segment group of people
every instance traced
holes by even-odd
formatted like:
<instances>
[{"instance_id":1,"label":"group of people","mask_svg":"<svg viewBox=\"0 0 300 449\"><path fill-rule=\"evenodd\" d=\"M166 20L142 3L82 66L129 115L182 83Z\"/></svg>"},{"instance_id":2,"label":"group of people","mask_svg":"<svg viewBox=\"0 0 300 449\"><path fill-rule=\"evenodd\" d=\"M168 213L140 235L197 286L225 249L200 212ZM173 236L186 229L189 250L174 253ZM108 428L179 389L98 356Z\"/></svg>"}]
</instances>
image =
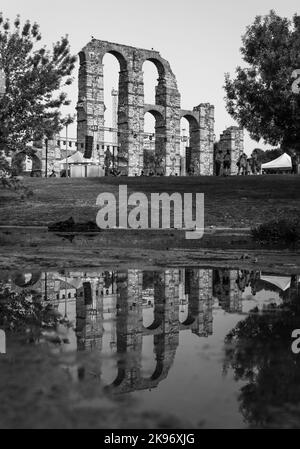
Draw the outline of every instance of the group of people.
<instances>
[{"instance_id":1,"label":"group of people","mask_svg":"<svg viewBox=\"0 0 300 449\"><path fill-rule=\"evenodd\" d=\"M261 167L260 162L259 164L257 152L254 148L250 158L244 153L242 153L237 162L238 171L238 175L249 175L253 174L255 175L259 173L260 173Z\"/></svg>"},{"instance_id":2,"label":"group of people","mask_svg":"<svg viewBox=\"0 0 300 449\"><path fill-rule=\"evenodd\" d=\"M236 163L238 170L237 175L245 175L256 174L260 173L260 168L261 170L260 164L258 160L258 155L256 149L252 153L251 157L249 157L243 152ZM231 174L231 167L232 163L230 150L227 150L225 155L222 150L219 150L215 158L216 176L227 176Z\"/></svg>"},{"instance_id":3,"label":"group of people","mask_svg":"<svg viewBox=\"0 0 300 449\"><path fill-rule=\"evenodd\" d=\"M222 175L227 176L230 174L231 168L231 155L230 150L227 150L227 151L224 156L222 150L219 150L215 158L216 176L220 176Z\"/></svg>"}]
</instances>

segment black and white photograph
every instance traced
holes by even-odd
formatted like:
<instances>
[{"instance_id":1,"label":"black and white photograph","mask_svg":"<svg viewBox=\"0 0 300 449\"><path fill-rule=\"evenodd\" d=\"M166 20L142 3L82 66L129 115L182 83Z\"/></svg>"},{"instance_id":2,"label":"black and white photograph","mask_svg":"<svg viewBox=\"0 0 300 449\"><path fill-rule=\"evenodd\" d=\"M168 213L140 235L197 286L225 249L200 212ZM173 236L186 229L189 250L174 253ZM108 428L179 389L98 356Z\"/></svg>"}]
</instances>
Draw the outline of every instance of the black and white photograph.
<instances>
[{"instance_id":1,"label":"black and white photograph","mask_svg":"<svg viewBox=\"0 0 300 449\"><path fill-rule=\"evenodd\" d=\"M205 1L201 0L51 0L2 0L0 7L0 429L97 429L103 447L199 446L202 432L209 429L300 429L300 0Z\"/></svg>"}]
</instances>

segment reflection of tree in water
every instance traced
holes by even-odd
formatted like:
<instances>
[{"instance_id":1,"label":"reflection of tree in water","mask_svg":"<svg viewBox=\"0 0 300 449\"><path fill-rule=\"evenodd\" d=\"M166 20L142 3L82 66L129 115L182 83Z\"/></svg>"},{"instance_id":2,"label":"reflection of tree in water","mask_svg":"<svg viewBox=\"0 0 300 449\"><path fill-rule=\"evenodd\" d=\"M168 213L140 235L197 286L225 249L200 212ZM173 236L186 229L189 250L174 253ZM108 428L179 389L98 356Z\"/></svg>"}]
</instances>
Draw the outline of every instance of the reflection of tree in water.
<instances>
[{"instance_id":1,"label":"reflection of tree in water","mask_svg":"<svg viewBox=\"0 0 300 449\"><path fill-rule=\"evenodd\" d=\"M43 304L41 294L33 290L25 289L20 293L13 292L6 286L0 282L0 327L8 331L19 333L25 333L29 342L33 342L38 340L41 334L42 329L47 329L54 328L61 318L54 310L50 304L45 305Z\"/></svg>"},{"instance_id":2,"label":"reflection of tree in water","mask_svg":"<svg viewBox=\"0 0 300 449\"><path fill-rule=\"evenodd\" d=\"M278 306L273 304L268 306L263 314L254 309L246 319L238 323L236 327L227 335L226 340L224 369L226 373L229 368L234 370L235 381L245 381L246 385L241 388L239 397L240 409L245 419L251 426L266 427L300 427L300 356L293 353L291 349L292 340L291 335L293 330L300 327L300 296L294 292L292 301Z\"/></svg>"}]
</instances>

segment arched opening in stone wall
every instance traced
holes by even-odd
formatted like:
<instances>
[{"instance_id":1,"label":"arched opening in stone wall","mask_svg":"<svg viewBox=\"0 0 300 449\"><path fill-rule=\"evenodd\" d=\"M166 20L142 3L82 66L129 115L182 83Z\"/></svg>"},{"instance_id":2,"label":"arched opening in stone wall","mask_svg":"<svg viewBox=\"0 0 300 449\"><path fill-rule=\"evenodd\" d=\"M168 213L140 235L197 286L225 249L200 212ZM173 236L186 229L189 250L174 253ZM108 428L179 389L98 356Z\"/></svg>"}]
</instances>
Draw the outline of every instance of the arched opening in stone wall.
<instances>
[{"instance_id":1,"label":"arched opening in stone wall","mask_svg":"<svg viewBox=\"0 0 300 449\"><path fill-rule=\"evenodd\" d=\"M154 294L154 271L143 271L142 295L143 305L142 309L143 327L146 328L154 321L154 299L155 301Z\"/></svg>"},{"instance_id":2,"label":"arched opening in stone wall","mask_svg":"<svg viewBox=\"0 0 300 449\"><path fill-rule=\"evenodd\" d=\"M106 129L104 133L104 145L115 143L117 143L118 137L117 133L114 129L118 127L118 115L119 93L119 80L120 64L116 56L110 53L106 53L103 58L102 62L103 66L103 99L105 107L104 108L104 127L110 129L108 130Z\"/></svg>"},{"instance_id":3,"label":"arched opening in stone wall","mask_svg":"<svg viewBox=\"0 0 300 449\"><path fill-rule=\"evenodd\" d=\"M109 53L115 57L118 61L120 70L118 80L117 109L117 133L113 132L113 152L115 146L117 146L116 167L121 174L128 174L129 151L128 140L128 136L133 131L129 129L129 111L128 107L129 93L129 82L127 61L121 53L112 50ZM115 111L112 116L115 118ZM113 109L116 109L115 105Z\"/></svg>"},{"instance_id":4,"label":"arched opening in stone wall","mask_svg":"<svg viewBox=\"0 0 300 449\"><path fill-rule=\"evenodd\" d=\"M164 314L162 308L162 306L156 303L154 307L154 309L152 317L152 321L150 323L150 318L147 323L146 329L149 330L153 331L158 329L163 324Z\"/></svg>"},{"instance_id":5,"label":"arched opening in stone wall","mask_svg":"<svg viewBox=\"0 0 300 449\"><path fill-rule=\"evenodd\" d=\"M144 165L143 170L145 175L148 176L155 173L155 132L156 120L153 114L148 111L144 116L144 127L143 150L143 157Z\"/></svg>"},{"instance_id":6,"label":"arched opening in stone wall","mask_svg":"<svg viewBox=\"0 0 300 449\"><path fill-rule=\"evenodd\" d=\"M125 370L126 364L122 361L118 361L117 366L118 364L118 369L117 376L113 382L113 383L108 386L109 388L114 387L120 386L122 383L126 378L126 368Z\"/></svg>"},{"instance_id":7,"label":"arched opening in stone wall","mask_svg":"<svg viewBox=\"0 0 300 449\"><path fill-rule=\"evenodd\" d=\"M152 104L152 105L156 104L156 90L158 83L158 79L159 75L158 70L154 62L152 61L146 60L143 64L142 68L143 72L144 94L144 103L147 104Z\"/></svg>"},{"instance_id":8,"label":"arched opening in stone wall","mask_svg":"<svg viewBox=\"0 0 300 449\"><path fill-rule=\"evenodd\" d=\"M114 49L103 52L93 49L89 53L80 52L79 87L79 99L77 108L78 122L78 139L82 151L85 147L85 141L86 135L93 136L93 149L92 156L98 159L101 165L105 167L107 151L112 156L107 158L110 163L113 159L113 165L117 168L122 155L119 151L121 147L126 158L123 163L127 168L128 162L126 156L128 152L128 147L127 143L129 131L128 120L128 80L127 63L125 57L120 53Z\"/></svg>"},{"instance_id":9,"label":"arched opening in stone wall","mask_svg":"<svg viewBox=\"0 0 300 449\"><path fill-rule=\"evenodd\" d=\"M143 306L142 314L143 320L143 325L146 329L147 328L153 323L154 319L154 293L153 295L151 291L151 294L147 294L146 302L145 306ZM143 292L143 300L145 296L145 292Z\"/></svg>"},{"instance_id":10,"label":"arched opening in stone wall","mask_svg":"<svg viewBox=\"0 0 300 449\"><path fill-rule=\"evenodd\" d=\"M104 358L102 354L101 373L101 380L104 386L109 386L113 384L118 376L119 373L118 370L116 359L108 356L104 356Z\"/></svg>"},{"instance_id":11,"label":"arched opening in stone wall","mask_svg":"<svg viewBox=\"0 0 300 449\"><path fill-rule=\"evenodd\" d=\"M148 362L147 371L145 370L146 366L141 369L141 383L144 388L153 388L157 386L161 380L165 379L171 366L173 362L173 356L176 354L174 353L167 361L165 355L167 337L165 333L162 333L153 335L151 340L149 338L149 342L151 341L151 349L152 353L151 358L151 367L150 365L150 361Z\"/></svg>"},{"instance_id":12,"label":"arched opening in stone wall","mask_svg":"<svg viewBox=\"0 0 300 449\"><path fill-rule=\"evenodd\" d=\"M27 150L21 151L17 153L13 156L11 164L12 164L12 170L14 175L26 174L32 177L42 177L42 162L40 158L36 155L34 149L29 149Z\"/></svg>"},{"instance_id":13,"label":"arched opening in stone wall","mask_svg":"<svg viewBox=\"0 0 300 449\"><path fill-rule=\"evenodd\" d=\"M199 144L200 135L199 134L199 128L200 126L197 119L192 115L187 113L182 116L181 121L181 137L184 152L183 157L186 159L183 163L184 171L184 175L192 175L197 171L197 167L200 163ZM183 128L185 130L183 133ZM184 148L185 143L185 150Z\"/></svg>"},{"instance_id":14,"label":"arched opening in stone wall","mask_svg":"<svg viewBox=\"0 0 300 449\"><path fill-rule=\"evenodd\" d=\"M182 325L186 326L190 326L194 323L197 318L198 314L199 298L199 291L197 287L197 270L191 269L185 269L185 295L184 308L181 304L179 311L179 320Z\"/></svg>"},{"instance_id":15,"label":"arched opening in stone wall","mask_svg":"<svg viewBox=\"0 0 300 449\"><path fill-rule=\"evenodd\" d=\"M150 331L154 331L159 329L159 327L162 331L164 322L165 316L165 303L162 298L161 296L158 296L159 294L156 287L155 288L155 297L154 304L153 321L147 326L147 330Z\"/></svg>"},{"instance_id":16,"label":"arched opening in stone wall","mask_svg":"<svg viewBox=\"0 0 300 449\"><path fill-rule=\"evenodd\" d=\"M165 147L164 120L162 113L154 109L150 109L145 113L144 120L144 133L143 146L144 166L143 170L145 175L151 176L164 174L164 162L166 155Z\"/></svg>"},{"instance_id":17,"label":"arched opening in stone wall","mask_svg":"<svg viewBox=\"0 0 300 449\"><path fill-rule=\"evenodd\" d=\"M181 176L185 176L187 174L190 164L190 125L188 120L184 117L182 117L180 123L180 174Z\"/></svg>"},{"instance_id":18,"label":"arched opening in stone wall","mask_svg":"<svg viewBox=\"0 0 300 449\"><path fill-rule=\"evenodd\" d=\"M144 65L148 64L152 64L152 68L154 66L156 67L156 77L158 74L158 77L155 84L153 89L153 83L152 86L152 90L149 92L152 92L152 99L153 97L153 90L155 91L155 96L154 100L152 104L160 105L164 105L166 100L165 96L166 94L166 89L165 74L166 76L165 68L161 61L157 59L153 58L149 58L144 64ZM151 80L152 80L154 76L153 71L155 69L151 68ZM145 101L145 104L147 104L147 101ZM144 88L144 93L145 91L145 86ZM151 84L149 87L150 87L151 90ZM145 84L145 80L144 78L144 82ZM147 80L146 78L146 82L148 82Z\"/></svg>"},{"instance_id":19,"label":"arched opening in stone wall","mask_svg":"<svg viewBox=\"0 0 300 449\"><path fill-rule=\"evenodd\" d=\"M101 141L97 143L97 148L100 153L99 159L103 161L106 169L114 171L123 166L127 167L128 161L126 156L127 152L126 143L129 131L128 126L128 115L127 111L128 95L127 63L124 57L119 52L113 51L109 51L104 55L102 60L103 68L103 75L102 92L98 90L99 99L103 104L103 114L104 114L102 126L104 129L99 132L98 137ZM98 107L96 100L94 106L96 111Z\"/></svg>"},{"instance_id":20,"label":"arched opening in stone wall","mask_svg":"<svg viewBox=\"0 0 300 449\"><path fill-rule=\"evenodd\" d=\"M189 302L185 302L181 301L179 308L179 322L182 324L187 320L189 312L188 303Z\"/></svg>"},{"instance_id":21,"label":"arched opening in stone wall","mask_svg":"<svg viewBox=\"0 0 300 449\"><path fill-rule=\"evenodd\" d=\"M185 326L190 326L194 323L196 318L193 314L191 310L190 302L187 307L186 313L184 317L180 317L180 323Z\"/></svg>"},{"instance_id":22,"label":"arched opening in stone wall","mask_svg":"<svg viewBox=\"0 0 300 449\"><path fill-rule=\"evenodd\" d=\"M148 305L147 307L143 308L143 325L146 329L147 328L154 322L154 307L152 302L151 306Z\"/></svg>"}]
</instances>

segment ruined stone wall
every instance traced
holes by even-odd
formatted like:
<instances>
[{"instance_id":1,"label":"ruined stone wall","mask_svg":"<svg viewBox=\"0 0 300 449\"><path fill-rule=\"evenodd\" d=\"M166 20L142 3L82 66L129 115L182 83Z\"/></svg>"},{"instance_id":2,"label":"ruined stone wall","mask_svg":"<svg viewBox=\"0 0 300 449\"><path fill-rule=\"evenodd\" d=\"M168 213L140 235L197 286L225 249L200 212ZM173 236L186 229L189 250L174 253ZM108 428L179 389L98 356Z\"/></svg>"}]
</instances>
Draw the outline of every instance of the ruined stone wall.
<instances>
[{"instance_id":1,"label":"ruined stone wall","mask_svg":"<svg viewBox=\"0 0 300 449\"><path fill-rule=\"evenodd\" d=\"M203 103L193 109L199 113L199 138L200 142L199 149L199 156L196 161L192 156L194 172L195 175L213 175L213 163L214 141L214 107L208 103Z\"/></svg>"},{"instance_id":2,"label":"ruined stone wall","mask_svg":"<svg viewBox=\"0 0 300 449\"><path fill-rule=\"evenodd\" d=\"M243 131L240 127L233 126L226 129L220 136L220 140L218 144L218 150L221 149L224 156L229 149L231 155L231 170L230 174L235 176L238 172L237 162L240 156L244 150L244 136Z\"/></svg>"},{"instance_id":3,"label":"ruined stone wall","mask_svg":"<svg viewBox=\"0 0 300 449\"><path fill-rule=\"evenodd\" d=\"M191 151L191 160L189 165L186 169L188 175L193 175L197 176L202 175L213 175L214 155L214 142L215 138L214 131L214 107L208 103L202 103L192 109L194 111L181 110L181 117L186 118L189 123L190 133L189 139L190 143L189 144Z\"/></svg>"},{"instance_id":4,"label":"ruined stone wall","mask_svg":"<svg viewBox=\"0 0 300 449\"><path fill-rule=\"evenodd\" d=\"M180 175L180 120L183 115L180 106L180 94L178 90L176 78L172 71L168 62L160 56L159 52L93 39L80 53L79 86L79 94L77 107L78 119L77 138L81 149L85 143L85 135L94 136L94 158L97 153L100 164L104 164L104 156L102 146L104 139L104 97L103 58L106 53L111 53L118 59L120 67L118 93L119 91L118 108L118 168L122 174L131 176L140 175L144 167L143 155L144 131L144 113L149 112L156 118L155 135L155 174L170 175ZM188 111L195 121L193 128L193 141L192 174L197 175L213 175L214 111L214 107L207 103L202 103L192 111ZM144 105L143 63L148 60L154 63L158 72L158 83L155 96L155 105Z\"/></svg>"},{"instance_id":5,"label":"ruined stone wall","mask_svg":"<svg viewBox=\"0 0 300 449\"><path fill-rule=\"evenodd\" d=\"M104 139L103 133L104 121L104 103L103 92L104 86L102 61L105 54L110 53L116 56L120 64L118 114L118 137L119 149L118 166L122 173L130 176L139 175L143 168L144 106L144 90L142 66L146 60L152 61L158 69L159 77L156 95L156 104L164 107L164 125L160 130L164 137L164 143L157 155L157 160L162 159L161 166L165 175L179 169L180 114L180 98L175 77L171 70L168 62L162 58L158 52L93 39L80 53L79 88L79 95L77 107L78 115L78 126L77 137L79 142L84 143L86 135L94 135L94 146L99 146L99 159L102 163L104 156L101 151L101 143Z\"/></svg>"},{"instance_id":6,"label":"ruined stone wall","mask_svg":"<svg viewBox=\"0 0 300 449\"><path fill-rule=\"evenodd\" d=\"M203 329L202 334L203 332L206 336L213 334L213 317L212 313L213 303L213 278L211 269L199 269L199 299L202 306L203 320Z\"/></svg>"}]
</instances>

